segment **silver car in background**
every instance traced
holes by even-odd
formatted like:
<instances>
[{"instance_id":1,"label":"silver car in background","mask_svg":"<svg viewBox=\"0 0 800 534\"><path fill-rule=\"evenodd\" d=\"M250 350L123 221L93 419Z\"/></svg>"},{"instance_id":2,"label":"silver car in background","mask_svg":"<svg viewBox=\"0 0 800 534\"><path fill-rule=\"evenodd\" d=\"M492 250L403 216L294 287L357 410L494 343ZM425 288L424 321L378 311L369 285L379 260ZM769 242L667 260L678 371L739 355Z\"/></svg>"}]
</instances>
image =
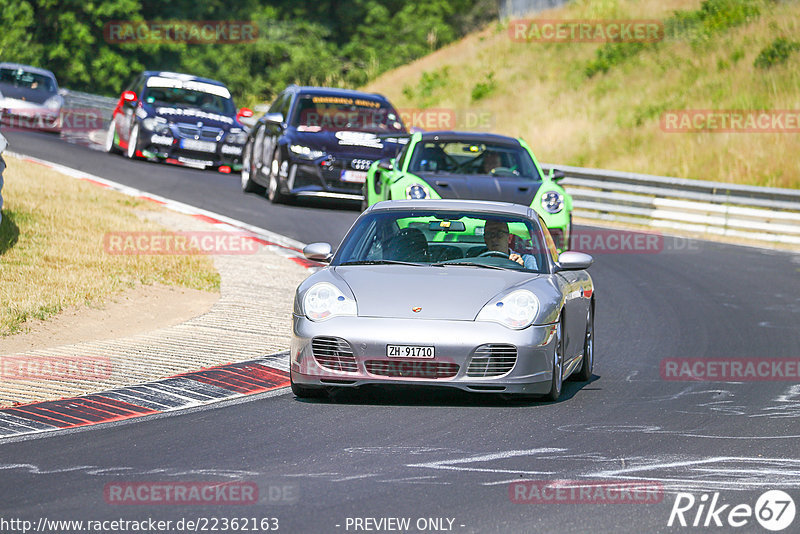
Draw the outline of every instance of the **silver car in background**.
<instances>
[{"instance_id":1,"label":"silver car in background","mask_svg":"<svg viewBox=\"0 0 800 534\"><path fill-rule=\"evenodd\" d=\"M54 74L48 70L21 64L2 62L0 66L0 119L2 123L17 128L26 128L59 131L61 127L61 109L64 103Z\"/></svg>"},{"instance_id":2,"label":"silver car in background","mask_svg":"<svg viewBox=\"0 0 800 534\"><path fill-rule=\"evenodd\" d=\"M563 380L571 376L583 381L591 380L593 365L594 283L586 270L592 262L591 256L573 251L559 254L541 218L530 207L500 202L425 199L379 202L364 212L353 225L334 256L328 243L314 243L303 249L307 258L331 263L309 277L297 288L293 312L293 333L290 351L290 373L293 392L299 397L323 396L330 388L394 384L452 387L471 392L545 396L555 401L561 393Z\"/></svg>"}]
</instances>

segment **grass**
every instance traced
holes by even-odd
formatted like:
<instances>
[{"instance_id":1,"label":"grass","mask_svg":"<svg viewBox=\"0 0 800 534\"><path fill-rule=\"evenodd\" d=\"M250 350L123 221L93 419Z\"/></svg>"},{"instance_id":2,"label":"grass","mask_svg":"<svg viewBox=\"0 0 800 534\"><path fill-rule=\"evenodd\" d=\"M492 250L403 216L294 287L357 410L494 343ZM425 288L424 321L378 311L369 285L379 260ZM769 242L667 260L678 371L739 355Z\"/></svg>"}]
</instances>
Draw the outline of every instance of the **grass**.
<instances>
[{"instance_id":1,"label":"grass","mask_svg":"<svg viewBox=\"0 0 800 534\"><path fill-rule=\"evenodd\" d=\"M219 276L208 256L115 255L104 253L103 234L113 231L151 231L166 230L160 226L137 217L137 211L163 209L146 202L67 177L40 165L8 157L5 173L3 216L0 226L0 337L24 331L27 320L36 319L44 320L71 306L99 306L109 298L125 289L158 283L211 291L219 290Z\"/></svg>"},{"instance_id":2,"label":"grass","mask_svg":"<svg viewBox=\"0 0 800 534\"><path fill-rule=\"evenodd\" d=\"M542 161L573 165L764 186L800 188L800 136L795 133L677 133L661 130L662 113L673 110L800 110L800 57L795 36L800 35L800 3L766 0L577 0L565 6L535 15L538 19L655 19L664 21L666 38L661 42L641 44L557 43L516 42L509 38L507 23L500 22L404 67L385 73L365 89L386 94L398 108L424 108L434 101L437 107L492 115L492 131L525 138ZM447 73L447 84L428 84L424 82L442 71Z\"/></svg>"}]
</instances>

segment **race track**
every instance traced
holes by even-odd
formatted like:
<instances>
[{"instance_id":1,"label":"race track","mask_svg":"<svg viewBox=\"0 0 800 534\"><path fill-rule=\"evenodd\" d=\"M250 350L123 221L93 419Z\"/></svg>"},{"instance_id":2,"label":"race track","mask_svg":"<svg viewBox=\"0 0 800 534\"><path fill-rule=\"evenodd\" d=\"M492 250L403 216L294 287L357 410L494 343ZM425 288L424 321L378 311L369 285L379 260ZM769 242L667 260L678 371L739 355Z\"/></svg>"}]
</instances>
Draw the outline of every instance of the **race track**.
<instances>
[{"instance_id":1,"label":"race track","mask_svg":"<svg viewBox=\"0 0 800 534\"><path fill-rule=\"evenodd\" d=\"M667 237L657 253L596 254L591 272L597 289L595 378L590 384L569 382L559 403L511 402L499 398L442 391L391 391L342 392L329 401L298 401L286 388L281 394L258 396L201 410L0 444L1 517L89 520L118 519L279 518L280 532L354 532L353 518L408 517L415 528L419 518L448 518L440 525L456 532L671 532L693 530L667 526L676 492L719 493L720 503L752 505L765 490L786 490L800 506L800 385L794 380L724 382L663 380L659 367L668 358L800 358L800 256L787 253ZM337 243L358 215L355 209L311 202L279 207L254 194L242 195L238 176L133 161L65 143L52 135L9 132L10 150L54 161L169 198L192 204L305 242L322 241ZM249 506L117 505L103 498L108 483L247 480L260 487L261 502ZM509 497L510 482L554 479L593 481L638 480L659 483L665 490L659 503L556 504L514 503ZM751 517L745 532L765 532ZM422 522L429 532L438 522Z\"/></svg>"}]
</instances>

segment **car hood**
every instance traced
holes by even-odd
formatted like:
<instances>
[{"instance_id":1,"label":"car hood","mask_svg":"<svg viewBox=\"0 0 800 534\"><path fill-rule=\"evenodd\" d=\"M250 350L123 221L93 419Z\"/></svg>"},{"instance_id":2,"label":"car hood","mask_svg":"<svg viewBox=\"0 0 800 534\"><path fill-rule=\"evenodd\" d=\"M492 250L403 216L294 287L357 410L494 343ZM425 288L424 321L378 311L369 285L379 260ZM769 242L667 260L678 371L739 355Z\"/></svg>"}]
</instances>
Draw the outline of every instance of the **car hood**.
<instances>
[{"instance_id":1,"label":"car hood","mask_svg":"<svg viewBox=\"0 0 800 534\"><path fill-rule=\"evenodd\" d=\"M392 157L404 146L394 140L398 138L383 138L374 133L354 131L331 131L325 130L318 132L303 132L294 128L291 134L292 144L297 144L324 151L330 154L336 155L377 159L387 157Z\"/></svg>"},{"instance_id":2,"label":"car hood","mask_svg":"<svg viewBox=\"0 0 800 534\"><path fill-rule=\"evenodd\" d=\"M158 105L147 106L143 106L149 115L155 115L173 122L182 123L196 124L201 121L204 126L209 126L221 128L226 130L233 127L242 127L234 117L223 114L208 112L195 108L189 108Z\"/></svg>"},{"instance_id":3,"label":"car hood","mask_svg":"<svg viewBox=\"0 0 800 534\"><path fill-rule=\"evenodd\" d=\"M362 317L409 318L449 320L474 320L481 308L495 296L515 286L542 276L526 272L492 270L473 267L444 267L387 265L363 266L339 266L334 268L335 274L349 286L357 300L358 315ZM413 308L422 308L414 313Z\"/></svg>"},{"instance_id":4,"label":"car hood","mask_svg":"<svg viewBox=\"0 0 800 534\"><path fill-rule=\"evenodd\" d=\"M0 92L4 97L21 100L38 104L43 104L48 99L58 94L45 91L27 88L17 87L12 84L4 83L0 83Z\"/></svg>"},{"instance_id":5,"label":"car hood","mask_svg":"<svg viewBox=\"0 0 800 534\"><path fill-rule=\"evenodd\" d=\"M416 173L421 178L443 198L448 199L455 199L501 201L510 202L527 206L531 205L542 182L524 178L502 176L496 177L481 175L468 175L425 173Z\"/></svg>"}]
</instances>

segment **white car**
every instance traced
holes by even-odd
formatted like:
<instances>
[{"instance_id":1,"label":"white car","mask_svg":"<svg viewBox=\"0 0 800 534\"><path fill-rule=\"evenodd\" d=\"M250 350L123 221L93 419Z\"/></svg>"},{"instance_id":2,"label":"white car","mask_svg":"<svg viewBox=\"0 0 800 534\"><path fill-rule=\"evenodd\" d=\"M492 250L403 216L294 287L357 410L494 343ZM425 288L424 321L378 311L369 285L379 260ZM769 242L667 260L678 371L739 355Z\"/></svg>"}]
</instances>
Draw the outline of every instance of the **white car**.
<instances>
[{"instance_id":1,"label":"white car","mask_svg":"<svg viewBox=\"0 0 800 534\"><path fill-rule=\"evenodd\" d=\"M26 128L59 131L61 123L61 109L64 103L55 76L51 71L27 65L3 62L0 65L0 115L3 123L14 128Z\"/></svg>"}]
</instances>

